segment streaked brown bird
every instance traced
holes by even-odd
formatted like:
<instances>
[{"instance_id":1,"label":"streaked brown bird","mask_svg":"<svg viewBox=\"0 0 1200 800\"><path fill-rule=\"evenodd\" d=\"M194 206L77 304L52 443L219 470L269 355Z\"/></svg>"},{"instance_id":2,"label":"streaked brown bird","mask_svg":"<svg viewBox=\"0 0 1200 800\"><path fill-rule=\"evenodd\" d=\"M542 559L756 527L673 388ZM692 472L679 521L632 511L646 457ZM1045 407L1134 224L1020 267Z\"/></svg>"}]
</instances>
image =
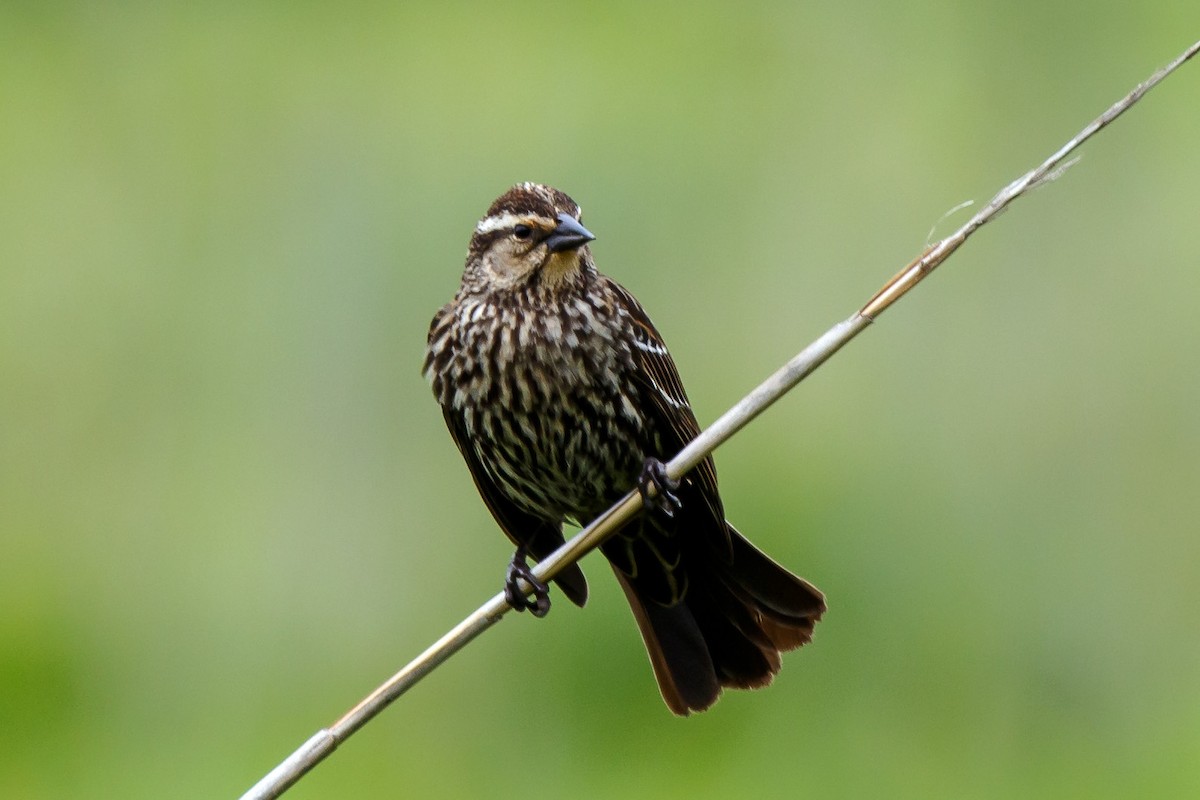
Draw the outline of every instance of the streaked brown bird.
<instances>
[{"instance_id":1,"label":"streaked brown bird","mask_svg":"<svg viewBox=\"0 0 1200 800\"><path fill-rule=\"evenodd\" d=\"M807 643L826 606L822 593L757 550L726 521L711 457L678 482L669 479L659 459L672 457L700 432L673 360L653 323L629 291L597 271L588 244L595 237L580 223L581 210L569 196L548 186L524 182L495 200L472 235L460 289L432 320L423 368L453 437L489 510L517 548L504 585L509 604L541 616L549 609L548 589L534 580L526 558L543 559L563 543L563 522L588 523L636 485L648 500L647 509L601 546L629 600L666 705L678 715L709 708L724 687L755 688L769 684L781 666L781 653ZM588 585L578 564L559 573L553 580L574 604L584 605ZM528 600L516 589L520 577L536 587Z\"/></svg>"}]
</instances>

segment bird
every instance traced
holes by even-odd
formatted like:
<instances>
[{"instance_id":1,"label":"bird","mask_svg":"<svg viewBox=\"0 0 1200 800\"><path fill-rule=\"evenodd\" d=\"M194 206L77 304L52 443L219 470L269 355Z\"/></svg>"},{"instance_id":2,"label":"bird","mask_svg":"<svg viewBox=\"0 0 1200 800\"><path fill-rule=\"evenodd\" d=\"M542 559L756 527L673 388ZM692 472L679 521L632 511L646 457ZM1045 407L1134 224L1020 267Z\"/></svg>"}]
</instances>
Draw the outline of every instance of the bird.
<instances>
[{"instance_id":1,"label":"bird","mask_svg":"<svg viewBox=\"0 0 1200 800\"><path fill-rule=\"evenodd\" d=\"M566 193L547 185L528 182L513 186L494 201L473 230L459 289L431 321L422 369L485 505L516 548L505 575L505 598L512 607L542 616L550 609L549 588L534 577L527 559L543 560L564 543L563 523L585 525L637 486L645 501L643 510L600 546L630 604L663 699L670 711L682 716L711 708L725 688L751 689L769 685L781 667L781 653L808 643L827 606L820 590L767 557L727 522L711 456L677 481L669 477L663 463L701 432L675 365L660 333L632 293L597 270L590 244L596 237L582 224L580 207ZM559 590L578 607L586 603L589 587L579 564L571 564L552 578ZM529 598L518 589L520 578L534 587Z\"/></svg>"}]
</instances>

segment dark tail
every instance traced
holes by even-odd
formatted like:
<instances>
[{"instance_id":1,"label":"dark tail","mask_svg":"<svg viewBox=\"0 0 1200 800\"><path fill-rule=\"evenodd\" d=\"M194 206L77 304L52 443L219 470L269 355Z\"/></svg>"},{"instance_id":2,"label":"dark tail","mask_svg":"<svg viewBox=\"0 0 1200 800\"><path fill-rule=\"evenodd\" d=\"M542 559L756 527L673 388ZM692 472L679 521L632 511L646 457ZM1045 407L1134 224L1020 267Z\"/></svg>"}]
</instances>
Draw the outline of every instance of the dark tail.
<instances>
[{"instance_id":1,"label":"dark tail","mask_svg":"<svg viewBox=\"0 0 1200 800\"><path fill-rule=\"evenodd\" d=\"M747 689L767 686L781 667L781 653L810 642L814 626L826 609L823 594L806 581L785 570L743 538L732 526L728 526L733 558L712 553L689 553L687 559L688 591L683 600L667 607L640 593L635 582L614 568L635 616L665 702L674 713L682 715L709 708L717 700L723 687Z\"/></svg>"}]
</instances>

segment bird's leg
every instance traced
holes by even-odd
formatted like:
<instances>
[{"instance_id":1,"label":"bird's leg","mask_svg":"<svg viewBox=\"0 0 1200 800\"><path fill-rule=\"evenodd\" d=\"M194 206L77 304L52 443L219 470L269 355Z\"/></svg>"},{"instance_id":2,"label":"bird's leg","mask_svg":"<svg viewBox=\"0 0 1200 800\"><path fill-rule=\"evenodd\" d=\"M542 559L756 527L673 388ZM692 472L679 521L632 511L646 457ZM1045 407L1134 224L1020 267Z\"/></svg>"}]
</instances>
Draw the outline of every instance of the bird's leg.
<instances>
[{"instance_id":1,"label":"bird's leg","mask_svg":"<svg viewBox=\"0 0 1200 800\"><path fill-rule=\"evenodd\" d=\"M668 475L665 465L658 458L646 457L637 485L645 508L660 513L669 518L673 517L682 506L682 501L673 493L680 487L680 481L673 479ZM652 497L649 493L649 487L652 483L655 487L656 495Z\"/></svg>"},{"instance_id":2,"label":"bird's leg","mask_svg":"<svg viewBox=\"0 0 1200 800\"><path fill-rule=\"evenodd\" d=\"M505 600L513 609L519 612L529 610L534 617L545 617L550 608L549 588L546 583L537 579L527 561L527 552L524 546L518 546L507 568L504 589ZM519 590L519 582L522 578L533 587L533 594L527 597Z\"/></svg>"}]
</instances>

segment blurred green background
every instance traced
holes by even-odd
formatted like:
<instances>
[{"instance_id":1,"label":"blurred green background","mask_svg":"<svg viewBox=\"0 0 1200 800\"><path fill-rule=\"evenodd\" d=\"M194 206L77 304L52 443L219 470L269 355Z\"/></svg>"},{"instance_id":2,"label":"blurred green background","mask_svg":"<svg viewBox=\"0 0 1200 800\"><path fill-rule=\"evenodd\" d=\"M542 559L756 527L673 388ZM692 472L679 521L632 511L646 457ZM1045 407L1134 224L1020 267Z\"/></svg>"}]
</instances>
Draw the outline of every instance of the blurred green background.
<instances>
[{"instance_id":1,"label":"blurred green background","mask_svg":"<svg viewBox=\"0 0 1200 800\"><path fill-rule=\"evenodd\" d=\"M582 204L600 267L638 293L669 341L704 424L832 323L847 316L923 246L930 227L960 200L984 202L1198 36L1196 9L1085 3L562 4L50 3L0 5L0 797L233 797L497 590L510 549L479 500L418 370L428 321L456 287L471 227L496 195L520 179L557 184ZM1093 143L1066 177L1020 202L847 350L718 454L729 516L763 548L826 590L831 608L812 646L791 655L771 690L728 695L710 713L680 721L662 706L628 609L602 562L588 558L594 598L583 612L562 603L544 622L511 616L388 711L291 791L295 798L410 796L1060 798L1200 795L1200 368L1200 223L1200 65L1189 65Z\"/></svg>"}]
</instances>

